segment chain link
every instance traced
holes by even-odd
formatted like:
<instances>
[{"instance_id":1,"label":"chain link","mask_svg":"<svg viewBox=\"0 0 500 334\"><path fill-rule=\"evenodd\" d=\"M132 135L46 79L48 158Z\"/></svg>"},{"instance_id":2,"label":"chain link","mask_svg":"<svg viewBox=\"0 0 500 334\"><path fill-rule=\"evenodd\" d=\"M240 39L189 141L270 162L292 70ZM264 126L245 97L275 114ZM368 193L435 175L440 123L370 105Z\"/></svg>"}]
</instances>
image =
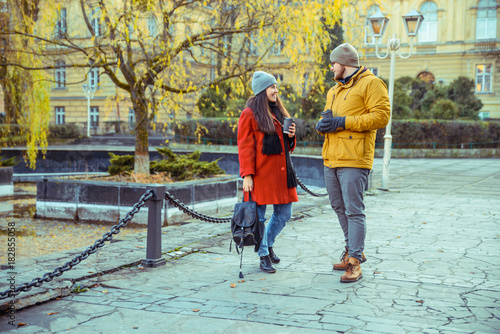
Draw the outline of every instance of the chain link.
<instances>
[{"instance_id":1,"label":"chain link","mask_svg":"<svg viewBox=\"0 0 500 334\"><path fill-rule=\"evenodd\" d=\"M93 245L88 247L80 254L76 256L70 261L69 261L62 266L55 268L52 272L48 272L43 275L42 278L35 278L29 283L24 283L13 290L10 289L5 291L0 294L0 300L10 297L14 297L20 293L28 291L35 287L40 287L43 283L52 281L56 277L61 276L66 271L71 269L94 253L100 248L104 246L106 241L110 241L114 235L119 233L121 228L125 227L128 223L140 210L151 197L153 197L153 190L149 190L143 194L137 203L133 205L131 211L127 213L125 217L120 220L118 224L113 226L110 232L105 233L102 238L96 241Z\"/></svg>"},{"instance_id":2,"label":"chain link","mask_svg":"<svg viewBox=\"0 0 500 334\"><path fill-rule=\"evenodd\" d=\"M214 223L227 223L231 222L232 217L224 218L218 218L205 215L200 213L193 210L188 207L174 196L167 191L165 193L165 198L173 205L180 210L194 218L204 221ZM317 194L308 189L300 179L296 177L298 184L308 193L313 196L318 197L328 196L328 194Z\"/></svg>"},{"instance_id":3,"label":"chain link","mask_svg":"<svg viewBox=\"0 0 500 334\"><path fill-rule=\"evenodd\" d=\"M197 212L189 208L183 203L181 202L167 191L165 193L165 197L169 202L180 210L189 215L200 220L212 223L228 223L230 222L232 218L231 217L225 218L218 218L205 215Z\"/></svg>"},{"instance_id":4,"label":"chain link","mask_svg":"<svg viewBox=\"0 0 500 334\"><path fill-rule=\"evenodd\" d=\"M328 194L317 194L308 189L301 180L297 177L297 181L301 188L311 195L317 197L321 197L328 196Z\"/></svg>"}]
</instances>

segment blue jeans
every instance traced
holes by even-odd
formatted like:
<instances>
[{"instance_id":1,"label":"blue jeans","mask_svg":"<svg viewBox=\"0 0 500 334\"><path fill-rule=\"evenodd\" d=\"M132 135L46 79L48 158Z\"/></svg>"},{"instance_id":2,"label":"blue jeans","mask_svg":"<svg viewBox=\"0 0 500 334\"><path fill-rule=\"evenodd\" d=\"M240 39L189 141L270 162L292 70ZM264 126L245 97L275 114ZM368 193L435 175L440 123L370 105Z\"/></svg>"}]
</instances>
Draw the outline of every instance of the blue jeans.
<instances>
[{"instance_id":1,"label":"blue jeans","mask_svg":"<svg viewBox=\"0 0 500 334\"><path fill-rule=\"evenodd\" d=\"M327 191L329 195L330 205L336 213L345 238L346 245L349 251L349 256L354 258L361 259L364 248L364 244L366 233L366 217L364 213L365 208L363 200L364 192L367 184L370 171L369 169L353 168L345 167L331 168L324 166L324 175Z\"/></svg>"},{"instance_id":2,"label":"blue jeans","mask_svg":"<svg viewBox=\"0 0 500 334\"><path fill-rule=\"evenodd\" d=\"M292 203L288 203L286 204L273 204L274 211L265 229L265 232L258 251L258 254L260 257L269 255L268 247L273 247L276 238L285 226L286 222L290 220L292 213ZM259 218L261 222L265 222L266 205L258 205L257 207Z\"/></svg>"}]
</instances>

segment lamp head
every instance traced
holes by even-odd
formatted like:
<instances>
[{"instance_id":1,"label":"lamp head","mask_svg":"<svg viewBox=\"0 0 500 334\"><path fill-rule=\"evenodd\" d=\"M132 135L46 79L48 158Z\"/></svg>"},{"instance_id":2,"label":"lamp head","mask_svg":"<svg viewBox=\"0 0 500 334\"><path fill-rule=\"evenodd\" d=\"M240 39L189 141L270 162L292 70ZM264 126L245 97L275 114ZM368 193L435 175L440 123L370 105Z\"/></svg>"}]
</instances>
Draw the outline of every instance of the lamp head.
<instances>
[{"instance_id":1,"label":"lamp head","mask_svg":"<svg viewBox=\"0 0 500 334\"><path fill-rule=\"evenodd\" d=\"M377 38L382 37L389 21L390 20L386 17L379 11L368 18L370 22L370 27L374 38Z\"/></svg>"},{"instance_id":2,"label":"lamp head","mask_svg":"<svg viewBox=\"0 0 500 334\"><path fill-rule=\"evenodd\" d=\"M407 34L409 37L413 37L417 35L420 25L424 18L423 15L414 10L403 16L404 23L406 30Z\"/></svg>"}]
</instances>

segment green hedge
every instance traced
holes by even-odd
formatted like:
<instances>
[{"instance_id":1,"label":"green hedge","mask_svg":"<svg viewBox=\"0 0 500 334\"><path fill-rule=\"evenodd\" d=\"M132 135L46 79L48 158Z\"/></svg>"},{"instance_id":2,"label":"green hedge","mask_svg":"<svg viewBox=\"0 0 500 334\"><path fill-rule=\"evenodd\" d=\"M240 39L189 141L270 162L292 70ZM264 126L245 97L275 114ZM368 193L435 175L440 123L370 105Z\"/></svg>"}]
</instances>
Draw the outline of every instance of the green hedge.
<instances>
[{"instance_id":1,"label":"green hedge","mask_svg":"<svg viewBox=\"0 0 500 334\"><path fill-rule=\"evenodd\" d=\"M478 148L485 147L489 148L500 147L500 122L492 121L471 121L421 120L393 120L391 131L393 137L392 141L395 148L450 148L460 146ZM191 143L199 142L204 144L225 145L236 145L237 137L237 118L205 118L180 121L175 126L176 142ZM296 118L297 130L297 140L300 146L317 146L322 144L324 138L315 131L316 119L304 120ZM377 131L377 142L379 146L384 143L385 128Z\"/></svg>"},{"instance_id":2,"label":"green hedge","mask_svg":"<svg viewBox=\"0 0 500 334\"><path fill-rule=\"evenodd\" d=\"M49 138L65 138L63 139L70 138L78 138L82 135L79 128L76 124L70 123L66 124L59 124L57 125L53 124L49 125Z\"/></svg>"},{"instance_id":3,"label":"green hedge","mask_svg":"<svg viewBox=\"0 0 500 334\"><path fill-rule=\"evenodd\" d=\"M26 136L22 134L22 130L20 126L16 124L0 124L0 147L23 145L27 144L26 143ZM53 124L49 125L49 132L48 137L49 141L52 139L65 139L78 138L82 137L79 127L75 124L69 123L68 124L56 125Z\"/></svg>"},{"instance_id":4,"label":"green hedge","mask_svg":"<svg viewBox=\"0 0 500 334\"><path fill-rule=\"evenodd\" d=\"M420 148L424 147L439 148L468 147L469 148L493 148L500 147L500 122L489 121L456 121L434 120L395 120L392 126L391 133L393 137L392 141L395 148ZM376 143L383 143L385 133L385 129L378 129Z\"/></svg>"}]
</instances>

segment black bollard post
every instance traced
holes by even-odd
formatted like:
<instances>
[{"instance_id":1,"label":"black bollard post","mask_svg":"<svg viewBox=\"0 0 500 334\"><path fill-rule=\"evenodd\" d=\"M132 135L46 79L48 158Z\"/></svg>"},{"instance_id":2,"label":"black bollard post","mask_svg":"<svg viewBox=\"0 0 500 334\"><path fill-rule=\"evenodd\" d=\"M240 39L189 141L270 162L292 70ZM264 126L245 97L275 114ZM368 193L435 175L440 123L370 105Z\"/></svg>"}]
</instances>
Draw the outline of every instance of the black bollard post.
<instances>
[{"instance_id":1,"label":"black bollard post","mask_svg":"<svg viewBox=\"0 0 500 334\"><path fill-rule=\"evenodd\" d=\"M151 186L146 188L153 191L153 197L148 202L148 219L147 240L146 259L142 261L143 267L152 267L154 268L166 264L166 260L161 257L161 228L162 224L161 213L165 197L165 186Z\"/></svg>"}]
</instances>

